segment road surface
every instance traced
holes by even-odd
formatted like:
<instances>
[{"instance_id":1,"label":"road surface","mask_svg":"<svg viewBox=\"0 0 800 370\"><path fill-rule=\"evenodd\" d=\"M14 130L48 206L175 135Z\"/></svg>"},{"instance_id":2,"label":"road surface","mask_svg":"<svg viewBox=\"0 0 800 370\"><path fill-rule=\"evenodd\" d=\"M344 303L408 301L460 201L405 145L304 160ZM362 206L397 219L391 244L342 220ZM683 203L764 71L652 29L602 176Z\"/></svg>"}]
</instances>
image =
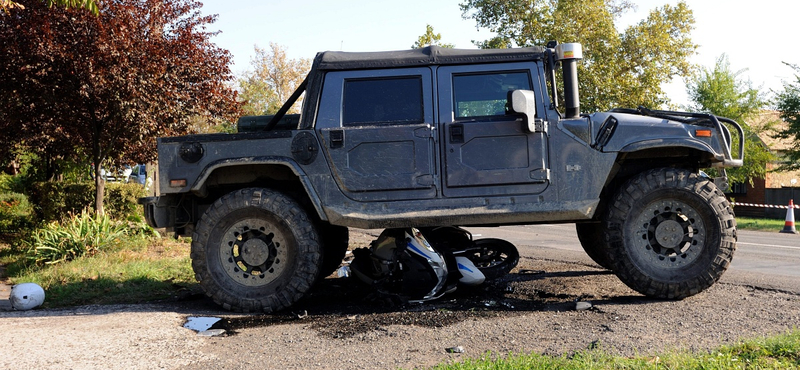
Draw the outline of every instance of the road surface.
<instances>
[{"instance_id":1,"label":"road surface","mask_svg":"<svg viewBox=\"0 0 800 370\"><path fill-rule=\"evenodd\" d=\"M737 250L730 268L723 279L727 277L748 282L744 284L758 285L763 284L767 287L800 293L800 235L771 232L738 230ZM574 224L556 224L554 225L540 225L510 226L491 228L467 228L478 237L492 237L504 239L516 244L522 256L530 253L537 248L549 248L584 253L576 234Z\"/></svg>"}]
</instances>

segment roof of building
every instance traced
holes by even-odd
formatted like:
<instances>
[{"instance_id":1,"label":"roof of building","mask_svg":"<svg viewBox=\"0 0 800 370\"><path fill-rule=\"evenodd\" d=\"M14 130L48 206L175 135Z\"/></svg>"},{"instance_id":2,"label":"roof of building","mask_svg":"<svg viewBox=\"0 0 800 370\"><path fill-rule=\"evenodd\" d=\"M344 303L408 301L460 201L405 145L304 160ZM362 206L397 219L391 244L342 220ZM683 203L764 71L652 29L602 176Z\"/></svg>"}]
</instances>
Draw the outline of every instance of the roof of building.
<instances>
[{"instance_id":1,"label":"roof of building","mask_svg":"<svg viewBox=\"0 0 800 370\"><path fill-rule=\"evenodd\" d=\"M780 119L780 112L768 110L763 111L749 122L750 126L758 130L759 132L759 137L767 146L771 151L778 152L784 151L793 148L793 144L791 139L781 138L776 138L777 133L788 128L788 123Z\"/></svg>"},{"instance_id":2,"label":"roof of building","mask_svg":"<svg viewBox=\"0 0 800 370\"><path fill-rule=\"evenodd\" d=\"M767 110L761 112L758 116L754 118L749 122L750 126L759 131L759 137L767 146L772 152L779 156L786 151L794 148L792 140L785 138L775 138L776 134L781 131L787 129L789 124L780 118L780 112L776 111ZM780 160L767 166L768 171L766 175L765 184L765 188L778 188L787 186L791 186L791 179L800 179L800 171L791 171L773 172L780 164Z\"/></svg>"}]
</instances>

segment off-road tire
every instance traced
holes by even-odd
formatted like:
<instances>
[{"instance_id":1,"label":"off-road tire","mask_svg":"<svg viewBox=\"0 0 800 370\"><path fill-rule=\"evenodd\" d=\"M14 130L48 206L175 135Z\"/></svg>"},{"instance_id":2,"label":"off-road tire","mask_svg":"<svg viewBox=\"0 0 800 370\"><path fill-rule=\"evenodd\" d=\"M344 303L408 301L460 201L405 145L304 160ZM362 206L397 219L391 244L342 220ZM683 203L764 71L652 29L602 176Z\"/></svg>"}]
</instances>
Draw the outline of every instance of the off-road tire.
<instances>
[{"instance_id":1,"label":"off-road tire","mask_svg":"<svg viewBox=\"0 0 800 370\"><path fill-rule=\"evenodd\" d=\"M345 256L349 246L349 228L342 226L333 225L326 223L320 223L317 228L323 248L323 253L319 278L323 279L333 273L341 264Z\"/></svg>"},{"instance_id":2,"label":"off-road tire","mask_svg":"<svg viewBox=\"0 0 800 370\"><path fill-rule=\"evenodd\" d=\"M517 248L511 243L505 240L492 238L481 239L475 240L474 243L478 250L484 250L481 252L471 252L465 255L483 274L487 280L493 280L501 277L509 273L519 263L519 253Z\"/></svg>"},{"instance_id":3,"label":"off-road tire","mask_svg":"<svg viewBox=\"0 0 800 370\"><path fill-rule=\"evenodd\" d=\"M317 231L302 207L291 198L279 192L261 188L246 188L226 194L213 203L197 223L191 247L192 266L197 280L208 296L225 309L240 312L272 312L284 309L295 303L311 288L319 273L322 254Z\"/></svg>"},{"instance_id":4,"label":"off-road tire","mask_svg":"<svg viewBox=\"0 0 800 370\"><path fill-rule=\"evenodd\" d=\"M576 230L578 238L584 250L593 261L605 269L612 270L612 264L610 260L608 243L605 240L605 234L602 223L576 223Z\"/></svg>"},{"instance_id":5,"label":"off-road tire","mask_svg":"<svg viewBox=\"0 0 800 370\"><path fill-rule=\"evenodd\" d=\"M714 284L728 268L736 248L737 234L733 210L724 195L710 179L684 169L663 168L644 172L628 180L619 190L610 204L605 222L612 269L623 282L631 288L647 296L662 299L682 299L701 292Z\"/></svg>"}]
</instances>

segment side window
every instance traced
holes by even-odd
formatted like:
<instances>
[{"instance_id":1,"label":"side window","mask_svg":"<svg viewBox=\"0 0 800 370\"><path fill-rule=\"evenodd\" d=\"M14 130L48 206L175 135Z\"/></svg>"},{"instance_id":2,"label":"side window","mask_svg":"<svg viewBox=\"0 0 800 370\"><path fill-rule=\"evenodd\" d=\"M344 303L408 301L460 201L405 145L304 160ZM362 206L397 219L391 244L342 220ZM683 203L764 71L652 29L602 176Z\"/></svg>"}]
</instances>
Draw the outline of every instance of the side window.
<instances>
[{"instance_id":1,"label":"side window","mask_svg":"<svg viewBox=\"0 0 800 370\"><path fill-rule=\"evenodd\" d=\"M532 89L528 70L518 72L508 72L453 75L454 113L456 118L499 116L505 115L508 91L523 89L528 90Z\"/></svg>"},{"instance_id":2,"label":"side window","mask_svg":"<svg viewBox=\"0 0 800 370\"><path fill-rule=\"evenodd\" d=\"M354 126L384 124L408 124L423 123L423 102L422 79L419 75L418 76L404 77L373 79L349 79L344 82L342 117L342 126Z\"/></svg>"}]
</instances>

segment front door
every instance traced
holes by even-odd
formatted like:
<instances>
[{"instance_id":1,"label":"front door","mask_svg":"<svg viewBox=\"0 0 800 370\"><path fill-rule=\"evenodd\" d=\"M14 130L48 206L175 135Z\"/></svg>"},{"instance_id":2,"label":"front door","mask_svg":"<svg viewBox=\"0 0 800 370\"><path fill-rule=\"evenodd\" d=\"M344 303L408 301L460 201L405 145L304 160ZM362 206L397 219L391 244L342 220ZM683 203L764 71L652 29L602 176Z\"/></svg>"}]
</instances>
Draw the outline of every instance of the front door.
<instances>
[{"instance_id":1,"label":"front door","mask_svg":"<svg viewBox=\"0 0 800 370\"><path fill-rule=\"evenodd\" d=\"M499 66L456 66L439 68L437 76L439 95L439 116L443 157L443 194L448 197L526 194L537 194L543 192L549 184L547 145L547 136L545 132L528 132L526 123L517 115L506 115L507 92L514 90L533 90L537 97L541 97L540 85L534 63L518 63ZM543 107L537 107L537 111L543 111Z\"/></svg>"}]
</instances>

